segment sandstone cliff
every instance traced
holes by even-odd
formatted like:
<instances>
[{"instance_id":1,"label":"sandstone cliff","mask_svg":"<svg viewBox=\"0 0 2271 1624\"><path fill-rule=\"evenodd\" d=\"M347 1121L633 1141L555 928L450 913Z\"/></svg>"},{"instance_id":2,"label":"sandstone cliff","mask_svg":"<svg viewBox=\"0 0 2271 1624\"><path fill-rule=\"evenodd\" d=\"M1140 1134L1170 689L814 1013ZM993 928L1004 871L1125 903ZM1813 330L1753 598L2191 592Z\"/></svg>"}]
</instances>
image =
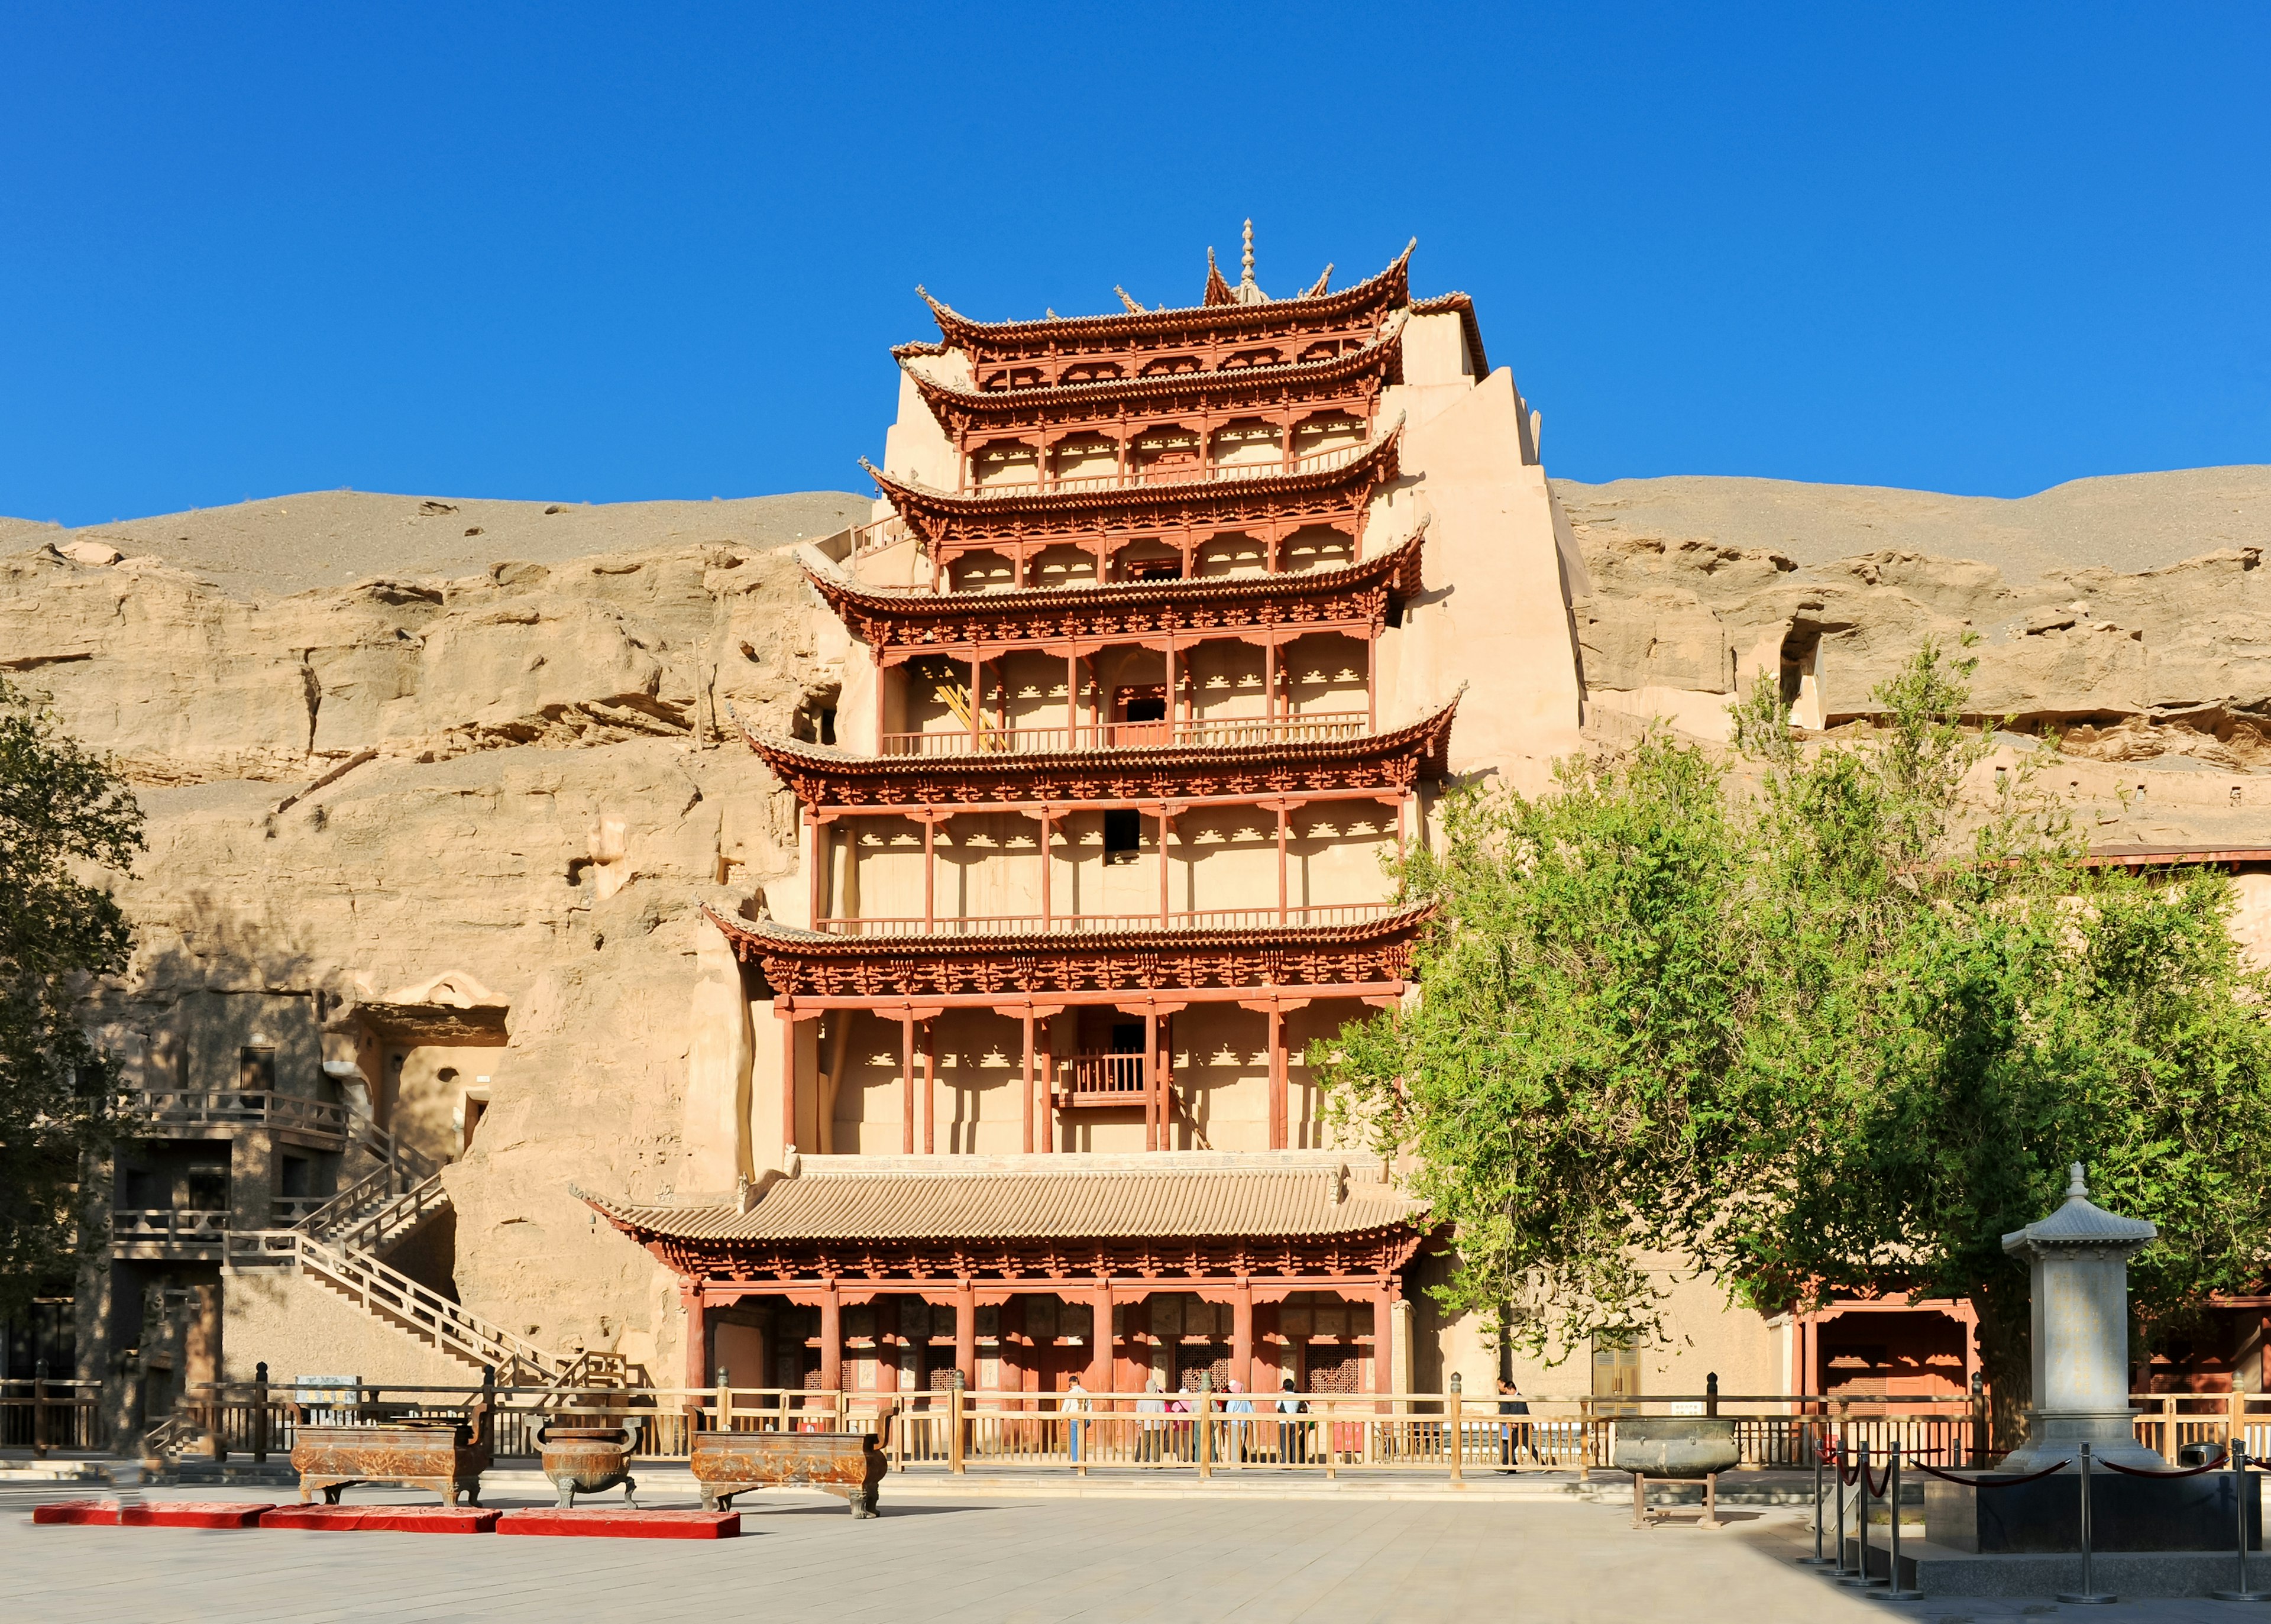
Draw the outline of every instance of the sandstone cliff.
<instances>
[{"instance_id":1,"label":"sandstone cliff","mask_svg":"<svg viewBox=\"0 0 2271 1624\"><path fill-rule=\"evenodd\" d=\"M812 735L836 691L826 630L784 544L867 518L866 499L836 495L591 508L327 492L72 532L0 521L0 669L51 696L65 726L119 758L150 815L150 850L123 893L141 938L132 976L99 998L93 1017L128 1063L158 1076L185 999L219 993L302 998L335 1031L359 1008L443 984L510 1009L478 1137L447 1180L458 1212L457 1285L468 1306L552 1347L620 1349L669 1374L678 1357L668 1277L629 1245L596 1236L569 1182L645 1197L731 1187L750 1030L732 965L698 907L751 908L794 868L794 808L731 733L731 710L758 727ZM1776 674L1828 725L1868 711L1867 691L1925 637L1979 633L1981 708L2021 719L2010 753L2048 751L2041 728L2065 726L2055 776L2107 843L2271 842L2271 607L2260 562L2271 530L2271 471L2256 467L2089 481L2015 503L1735 480L1556 484L1590 578L1571 581L1590 713L1598 726L1657 711L1706 737L1721 728L1730 686L1753 671Z\"/></svg>"}]
</instances>

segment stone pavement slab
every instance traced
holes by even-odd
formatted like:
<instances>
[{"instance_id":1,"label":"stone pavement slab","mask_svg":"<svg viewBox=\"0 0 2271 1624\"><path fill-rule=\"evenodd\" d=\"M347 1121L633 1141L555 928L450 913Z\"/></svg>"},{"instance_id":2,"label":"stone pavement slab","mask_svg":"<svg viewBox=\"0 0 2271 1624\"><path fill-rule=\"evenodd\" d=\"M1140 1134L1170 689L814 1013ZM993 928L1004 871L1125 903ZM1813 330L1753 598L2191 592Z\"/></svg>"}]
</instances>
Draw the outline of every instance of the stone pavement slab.
<instances>
[{"instance_id":1,"label":"stone pavement slab","mask_svg":"<svg viewBox=\"0 0 2271 1624\"><path fill-rule=\"evenodd\" d=\"M244 1624L377 1620L539 1620L743 1616L843 1624L1158 1624L1510 1620L1521 1624L1631 1624L1632 1620L1732 1620L1737 1624L1851 1624L1855 1620L1995 1620L2053 1613L2175 1624L2271 1616L2271 1611L2200 1600L2084 1610L2002 1600L1874 1603L1829 1584L1790 1560L1812 1545L1798 1514L1777 1507L1728 1511L1730 1528L1709 1533L1685 1519L1636 1531L1620 1506L1552 1501L1457 1503L1372 1501L921 1499L910 1486L874 1521L854 1521L825 1495L757 1497L745 1507L741 1538L717 1542L425 1538L406 1533L33 1527L26 1501L0 1513L0 1617L29 1624L226 1620ZM416 1503L418 1497L374 1494L369 1502Z\"/></svg>"}]
</instances>

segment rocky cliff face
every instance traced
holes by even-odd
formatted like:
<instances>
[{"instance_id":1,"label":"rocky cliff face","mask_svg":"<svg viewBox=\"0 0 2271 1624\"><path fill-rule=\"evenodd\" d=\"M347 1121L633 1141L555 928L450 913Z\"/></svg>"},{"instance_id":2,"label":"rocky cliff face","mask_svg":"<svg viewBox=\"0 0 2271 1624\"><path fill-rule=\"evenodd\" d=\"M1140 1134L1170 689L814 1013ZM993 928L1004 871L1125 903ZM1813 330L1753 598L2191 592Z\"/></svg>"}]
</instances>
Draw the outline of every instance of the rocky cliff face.
<instances>
[{"instance_id":1,"label":"rocky cliff face","mask_svg":"<svg viewBox=\"0 0 2271 1624\"><path fill-rule=\"evenodd\" d=\"M654 1194L719 1172L689 1160L685 1114L696 999L730 1030L738 987L721 999L715 935L697 908L745 906L794 866L794 810L731 730L734 712L763 729L807 731L833 679L815 658L816 622L787 542L867 503L800 501L786 524L741 510L684 536L675 511L596 510L577 556L495 562L459 577L400 571L278 596L253 595L257 554L226 571L182 568L156 555L116 557L116 526L0 559L0 668L48 694L65 726L121 761L148 814L149 850L123 894L139 935L133 973L98 1012L111 1047L155 1083L171 1082L186 1000L207 994L283 994L310 1000L325 1028L339 1032L362 1009L443 983L510 1007L475 1151L448 1175L459 1218L458 1286L469 1306L556 1347L616 1348L659 1322L656 1269L633 1248L590 1245L590 1218L566 1185ZM416 498L326 498L331 516L381 531L425 523ZM283 548L286 585L322 570Z\"/></svg>"},{"instance_id":2,"label":"rocky cliff face","mask_svg":"<svg viewBox=\"0 0 2271 1624\"><path fill-rule=\"evenodd\" d=\"M1694 733L1724 737L1724 706L1736 685L1761 674L1777 678L1811 725L1828 727L1873 712L1872 691L1927 637L1949 648L1973 637L1975 697L1983 718L2009 718L2025 733L2057 728L2069 754L2109 761L2185 757L2217 770L2271 768L2271 592L2262 563L2271 536L2271 468L2237 468L2091 480L2014 503L1764 481L1682 480L1557 486L1591 579L1575 605L1589 695L1604 710L1667 714Z\"/></svg>"},{"instance_id":3,"label":"rocky cliff face","mask_svg":"<svg viewBox=\"0 0 2271 1624\"><path fill-rule=\"evenodd\" d=\"M794 808L731 733L733 712L759 728L811 734L838 681L787 543L867 518L864 499L833 495L585 508L324 493L71 533L8 520L1 535L0 670L51 696L66 727L119 758L149 812L150 849L123 894L141 938L132 974L93 1009L114 1050L158 1081L168 1075L186 1000L240 994L298 998L335 1034L362 1008L440 994L510 1008L473 1149L447 1176L459 1217L457 1283L468 1306L553 1347L617 1349L674 1371L672 1282L627 1243L599 1244L569 1183L645 1197L732 1186L739 1074L753 1037L733 966L698 907L747 908L794 868ZM1924 637L1978 633L1982 709L2067 729L2057 775L2113 841L2271 840L2271 612L2260 563L2271 533L2271 471L2259 468L2091 482L2019 504L1724 480L1557 487L1591 579L1572 583L1590 711L1601 719L1656 712L1711 736L1735 682L1763 671L1810 695L1821 723L1867 713L1869 690Z\"/></svg>"}]
</instances>

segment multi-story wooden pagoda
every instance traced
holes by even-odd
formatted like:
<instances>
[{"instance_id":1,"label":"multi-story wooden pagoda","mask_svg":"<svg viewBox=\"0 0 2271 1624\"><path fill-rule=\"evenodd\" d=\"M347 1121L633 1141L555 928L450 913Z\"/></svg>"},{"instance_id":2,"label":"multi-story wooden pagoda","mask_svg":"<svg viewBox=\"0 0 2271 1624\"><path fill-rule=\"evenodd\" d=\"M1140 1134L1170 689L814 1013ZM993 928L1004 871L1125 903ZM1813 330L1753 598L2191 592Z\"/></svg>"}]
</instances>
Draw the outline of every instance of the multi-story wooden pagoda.
<instances>
[{"instance_id":1,"label":"multi-story wooden pagoda","mask_svg":"<svg viewBox=\"0 0 2271 1624\"><path fill-rule=\"evenodd\" d=\"M1396 1316L1427 1220L1363 1148L1337 1145L1303 1055L1310 1042L1401 1001L1423 912L1398 900L1383 862L1422 829L1421 798L1446 771L1457 694L1399 640L1436 540L1404 459L1399 392L1433 408L1487 375L1464 297L1413 304L1404 255L1356 287L1269 299L1254 280L1250 234L1240 281L1210 272L1200 304L1083 318L980 324L931 300L941 341L900 347L902 414L887 443L878 523L807 555L811 586L845 629L845 683L814 738L749 737L800 808L804 875L747 917L716 917L777 1030L779 1156L730 1207L595 1205L679 1272L689 1312L688 1377L890 1390L958 1368L980 1389L1129 1390L1204 1367L1249 1386L1387 1390ZM1431 376L1408 385L1406 346L1423 328Z\"/></svg>"}]
</instances>

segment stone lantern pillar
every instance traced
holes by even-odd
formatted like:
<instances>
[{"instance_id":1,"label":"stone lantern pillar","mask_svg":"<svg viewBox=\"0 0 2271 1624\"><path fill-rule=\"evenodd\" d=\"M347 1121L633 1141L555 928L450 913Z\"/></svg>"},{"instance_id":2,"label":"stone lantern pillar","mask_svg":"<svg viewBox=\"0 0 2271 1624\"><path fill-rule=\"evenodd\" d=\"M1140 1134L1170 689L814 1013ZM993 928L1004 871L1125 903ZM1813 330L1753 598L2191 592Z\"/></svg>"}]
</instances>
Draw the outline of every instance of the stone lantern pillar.
<instances>
[{"instance_id":1,"label":"stone lantern pillar","mask_svg":"<svg viewBox=\"0 0 2271 1624\"><path fill-rule=\"evenodd\" d=\"M2010 1455L2000 1470L2013 1473L2036 1471L2077 1456L2080 1444L2089 1441L2096 1460L2154 1469L2166 1466L2158 1455L2135 1441L2128 1397L2127 1259L2158 1235L2152 1222L2112 1215L2089 1202L2081 1164L2074 1164L2066 1202L2051 1216L2002 1238L2006 1253L2025 1258L2030 1265L2033 1397L2027 1442Z\"/></svg>"}]
</instances>

